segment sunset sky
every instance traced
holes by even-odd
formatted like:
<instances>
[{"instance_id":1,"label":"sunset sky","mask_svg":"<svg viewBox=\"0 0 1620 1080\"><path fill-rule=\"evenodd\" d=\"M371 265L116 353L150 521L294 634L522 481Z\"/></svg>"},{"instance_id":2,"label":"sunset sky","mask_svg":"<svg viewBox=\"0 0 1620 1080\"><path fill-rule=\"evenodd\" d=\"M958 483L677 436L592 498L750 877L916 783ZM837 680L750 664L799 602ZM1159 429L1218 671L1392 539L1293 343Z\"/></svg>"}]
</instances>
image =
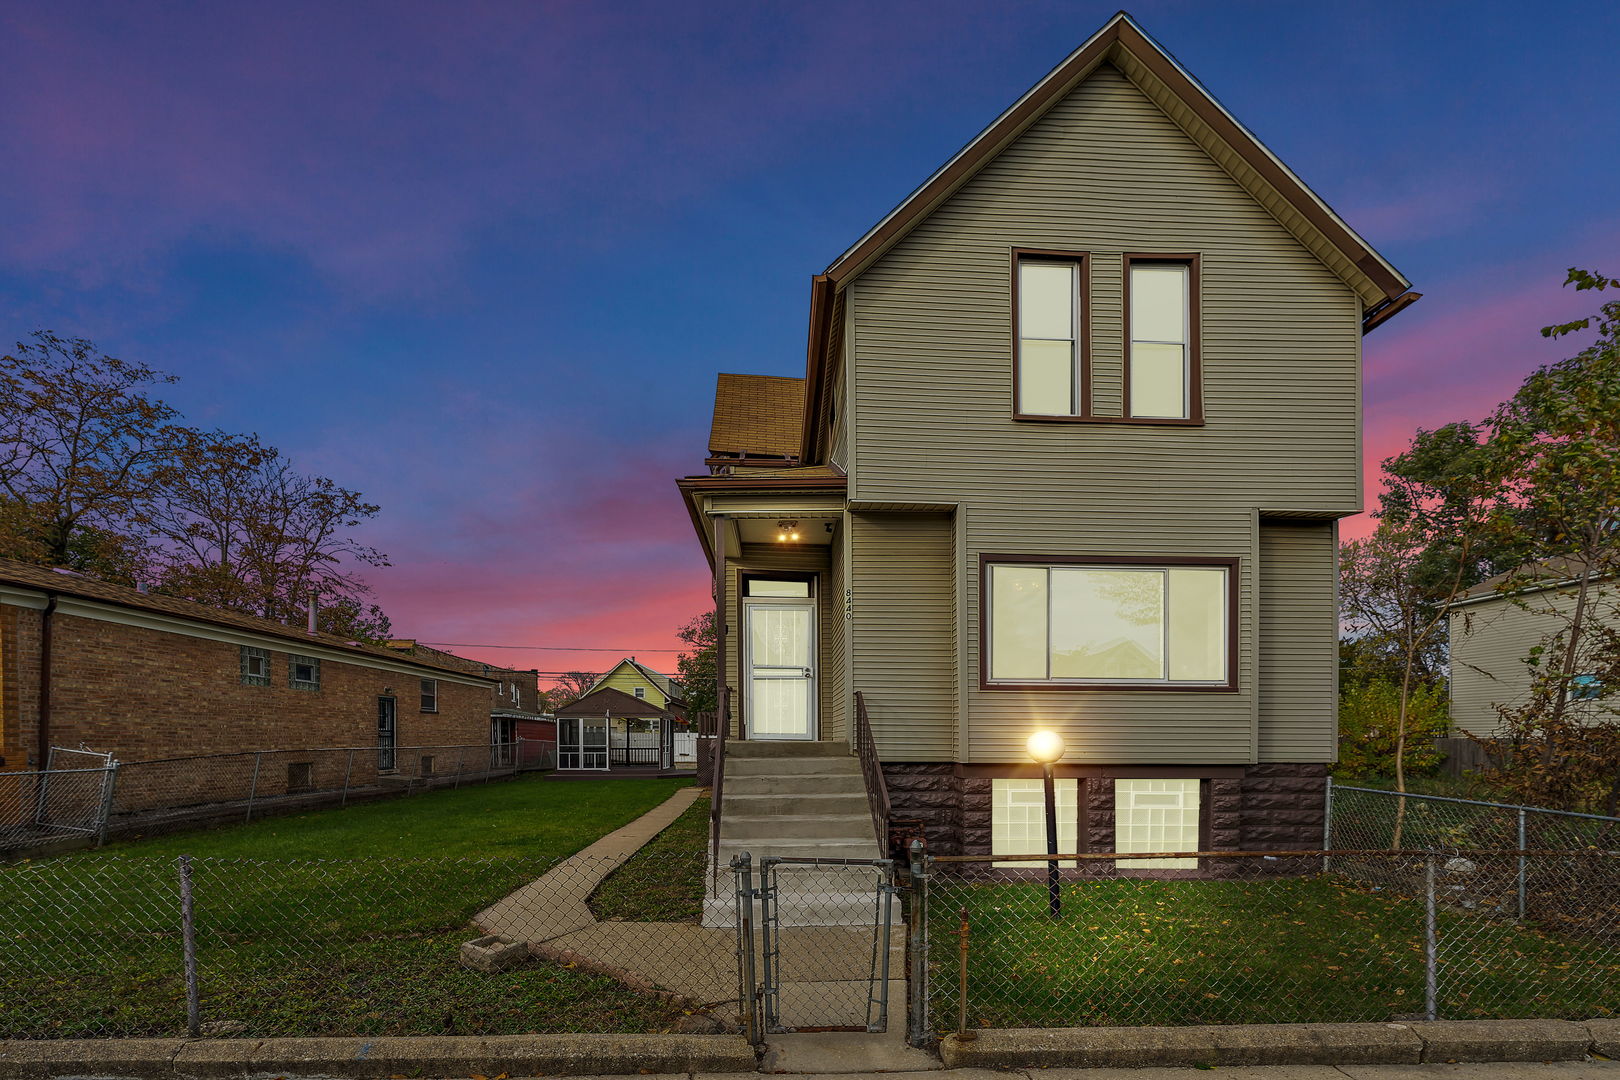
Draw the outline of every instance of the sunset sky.
<instances>
[{"instance_id":1,"label":"sunset sky","mask_svg":"<svg viewBox=\"0 0 1620 1080\"><path fill-rule=\"evenodd\" d=\"M803 373L808 279L1114 13L1111 3L408 3L150 3L11 0L0 11L0 343L45 327L182 376L170 397L194 422L256 432L294 458L383 504L365 536L396 564L370 577L399 634L429 641L613 649L670 670L675 629L707 604L706 566L670 479L701 470L715 372ZM1415 427L1479 415L1570 344L1543 342L1536 329L1596 306L1558 287L1572 264L1620 274L1620 123L1614 99L1620 4L1423 3L1384 7L1224 2L1137 4L1136 18L1426 295L1367 341L1368 464L1396 451ZM470 656L545 670L605 667L606 653L457 649Z\"/></svg>"}]
</instances>

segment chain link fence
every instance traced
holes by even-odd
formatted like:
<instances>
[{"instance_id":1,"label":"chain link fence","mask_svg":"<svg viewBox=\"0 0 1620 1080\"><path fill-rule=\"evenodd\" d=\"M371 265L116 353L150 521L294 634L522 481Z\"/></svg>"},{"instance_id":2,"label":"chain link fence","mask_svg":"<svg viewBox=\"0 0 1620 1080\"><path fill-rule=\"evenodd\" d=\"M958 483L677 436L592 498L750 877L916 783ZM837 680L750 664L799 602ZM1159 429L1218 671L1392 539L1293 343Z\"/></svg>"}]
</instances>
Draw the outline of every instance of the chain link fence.
<instances>
[{"instance_id":1,"label":"chain link fence","mask_svg":"<svg viewBox=\"0 0 1620 1080\"><path fill-rule=\"evenodd\" d=\"M643 851L621 866L619 859L255 860L86 855L0 866L0 908L8 915L0 943L0 1038L213 1036L258 1037L734 1030L739 1009L735 928L701 926L706 854Z\"/></svg>"},{"instance_id":2,"label":"chain link fence","mask_svg":"<svg viewBox=\"0 0 1620 1080\"><path fill-rule=\"evenodd\" d=\"M245 821L264 816L486 782L520 772L555 768L554 744L520 738L512 742L425 746L271 749L119 763L101 754L102 768L0 773L0 855L17 855L73 839L160 835L178 830Z\"/></svg>"},{"instance_id":3,"label":"chain link fence","mask_svg":"<svg viewBox=\"0 0 1620 1080\"><path fill-rule=\"evenodd\" d=\"M1616 1015L1620 997L1620 859L1601 853L1342 851L1305 853L1204 853L1192 858L1078 855L1062 874L1054 900L1044 872L998 866L988 859L934 858L910 901L926 960L926 991L913 991L913 1040L974 1028L1163 1025L1507 1018L1583 1019ZM1518 918L1517 867L1527 859L1548 893L1529 919Z\"/></svg>"},{"instance_id":4,"label":"chain link fence","mask_svg":"<svg viewBox=\"0 0 1620 1080\"><path fill-rule=\"evenodd\" d=\"M1462 850L1469 849L1588 849L1620 852L1620 818L1432 795L1421 795L1330 783L1325 848Z\"/></svg>"}]
</instances>

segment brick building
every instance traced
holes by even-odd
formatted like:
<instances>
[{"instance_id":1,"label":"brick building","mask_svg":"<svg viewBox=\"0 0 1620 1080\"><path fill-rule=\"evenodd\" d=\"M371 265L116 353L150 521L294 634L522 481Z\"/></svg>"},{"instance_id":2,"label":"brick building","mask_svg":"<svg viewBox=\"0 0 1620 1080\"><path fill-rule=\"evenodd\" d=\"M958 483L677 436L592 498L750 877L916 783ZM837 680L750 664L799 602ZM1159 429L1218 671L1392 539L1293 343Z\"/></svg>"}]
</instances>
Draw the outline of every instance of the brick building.
<instances>
[{"instance_id":1,"label":"brick building","mask_svg":"<svg viewBox=\"0 0 1620 1080\"><path fill-rule=\"evenodd\" d=\"M387 649L494 680L490 710L490 736L492 743L499 745L513 744L520 738L524 740L524 764L536 763L556 750L556 719L544 712L537 670L500 667L458 656L423 644L413 639L396 639L385 642Z\"/></svg>"},{"instance_id":2,"label":"brick building","mask_svg":"<svg viewBox=\"0 0 1620 1080\"><path fill-rule=\"evenodd\" d=\"M487 744L491 738L491 701L499 680L448 654L418 655L357 642L11 560L0 560L0 771L43 765L51 745L109 751L122 761L278 748Z\"/></svg>"}]
</instances>

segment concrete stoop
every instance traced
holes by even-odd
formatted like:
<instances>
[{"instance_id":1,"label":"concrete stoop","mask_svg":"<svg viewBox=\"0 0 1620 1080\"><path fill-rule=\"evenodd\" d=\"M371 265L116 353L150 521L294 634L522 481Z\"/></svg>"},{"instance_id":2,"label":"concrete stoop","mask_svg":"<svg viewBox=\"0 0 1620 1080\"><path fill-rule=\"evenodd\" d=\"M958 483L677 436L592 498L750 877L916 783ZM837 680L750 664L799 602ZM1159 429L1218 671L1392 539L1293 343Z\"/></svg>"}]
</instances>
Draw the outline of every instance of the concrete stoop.
<instances>
[{"instance_id":1,"label":"concrete stoop","mask_svg":"<svg viewBox=\"0 0 1620 1080\"><path fill-rule=\"evenodd\" d=\"M729 926L735 921L735 879L728 867L735 856L747 852L756 866L765 857L875 860L880 857L859 765L844 743L743 741L727 745L722 794L723 801L717 866L711 868L703 918L704 926ZM777 870L778 910L782 926L870 926L874 921L876 872L851 868L793 866Z\"/></svg>"}]
</instances>

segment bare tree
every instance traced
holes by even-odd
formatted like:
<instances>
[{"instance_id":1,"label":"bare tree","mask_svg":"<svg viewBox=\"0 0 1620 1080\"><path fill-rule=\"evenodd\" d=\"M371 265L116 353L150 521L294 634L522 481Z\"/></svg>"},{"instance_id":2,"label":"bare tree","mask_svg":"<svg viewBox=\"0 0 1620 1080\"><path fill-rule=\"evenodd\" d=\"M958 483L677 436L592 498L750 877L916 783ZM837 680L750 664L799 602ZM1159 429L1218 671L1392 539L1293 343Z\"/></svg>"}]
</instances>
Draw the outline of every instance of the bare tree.
<instances>
[{"instance_id":1,"label":"bare tree","mask_svg":"<svg viewBox=\"0 0 1620 1080\"><path fill-rule=\"evenodd\" d=\"M570 671L557 676L553 686L547 693L547 703L550 708L558 708L573 702L586 693L601 676L581 671Z\"/></svg>"},{"instance_id":2,"label":"bare tree","mask_svg":"<svg viewBox=\"0 0 1620 1080\"><path fill-rule=\"evenodd\" d=\"M299 622L310 600L325 605L348 600L357 616L365 614L362 601L370 592L353 567L389 565L385 554L356 540L351 530L377 513L379 508L327 478L299 473L276 449L264 445L254 436L238 436L220 432L189 432L163 478L162 495L152 513L152 527L163 542L161 587L166 591L208 604L284 621Z\"/></svg>"}]
</instances>

